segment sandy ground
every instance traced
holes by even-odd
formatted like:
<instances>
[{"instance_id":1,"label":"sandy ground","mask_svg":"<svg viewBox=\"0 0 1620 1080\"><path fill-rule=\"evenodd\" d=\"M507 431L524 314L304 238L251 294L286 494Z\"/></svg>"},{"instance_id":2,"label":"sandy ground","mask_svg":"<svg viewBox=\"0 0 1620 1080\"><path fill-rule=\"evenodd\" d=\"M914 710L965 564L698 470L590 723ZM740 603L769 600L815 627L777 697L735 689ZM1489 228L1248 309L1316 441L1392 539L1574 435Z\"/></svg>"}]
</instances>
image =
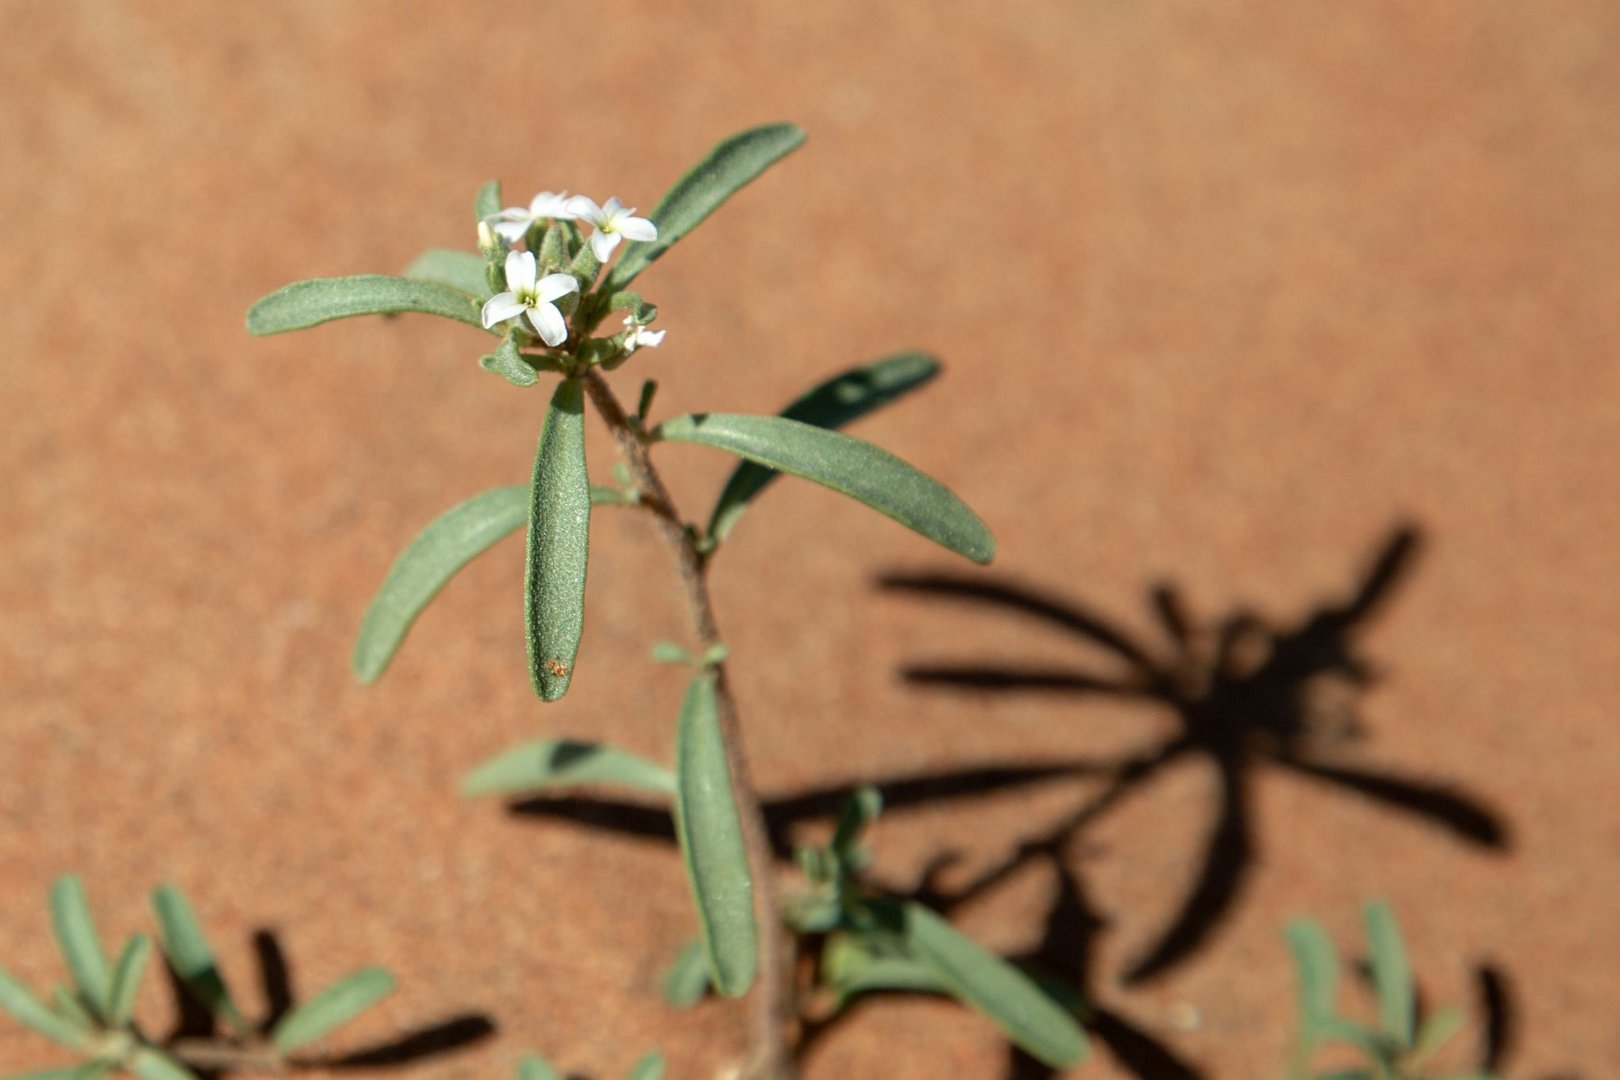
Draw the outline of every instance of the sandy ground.
<instances>
[{"instance_id":1,"label":"sandy ground","mask_svg":"<svg viewBox=\"0 0 1620 1080\"><path fill-rule=\"evenodd\" d=\"M907 347L940 354L946 377L858 430L947 481L994 526L1001 555L978 572L868 511L802 483L779 483L738 531L715 576L758 779L799 836L824 834L813 793L874 777L905 797L874 834L883 882L911 889L939 855L958 853L933 884L949 896L1054 829L1106 786L1075 763L1134 755L1195 728L1189 751L951 913L985 942L1079 975L1110 1019L1088 1076L1278 1076L1294 1025L1283 921L1309 911L1353 949L1362 899L1386 895L1401 914L1429 1000L1477 1007L1482 969L1505 991L1513 1019L1502 1065L1512 1076L1603 1075L1620 1055L1620 919L1617 437L1620 433L1620 8L1611 3L1085 3L720 5L8 0L0 5L0 468L0 963L37 986L59 978L42 899L54 875L81 872L109 934L149 928L145 892L164 879L189 890L245 998L258 1005L253 932L273 931L301 995L364 963L392 967L403 989L331 1046L342 1054L439 1027L496 1034L407 1064L402 1076L503 1077L524 1047L592 1076L618 1077L647 1046L666 1048L678 1079L719 1076L741 1046L739 1014L723 1004L671 1015L654 992L661 967L694 928L676 860L664 841L603 828L633 818L587 807L517 816L454 793L472 763L539 732L606 739L667 759L681 677L644 659L652 641L684 633L672 575L648 521L628 512L597 514L581 671L564 703L539 706L522 672L517 543L505 543L453 582L378 686L355 683L345 659L360 612L400 545L448 504L526 475L544 399L478 371L479 334L422 317L356 321L277 339L248 339L241 316L253 298L297 277L399 269L427 245L470 246L470 193L495 175L516 195L563 187L650 208L669 181L723 134L768 119L803 123L810 142L641 279L670 337L619 379L660 378L660 410L772 411L826 372ZM1016 1076L993 1029L945 1003L889 1000L859 1011L816 1044L810 1078ZM1196 888L1209 837L1222 841L1195 932L1148 978L1131 978ZM668 450L671 482L696 515L729 465L708 450ZM1084 620L963 596L960 581L1032 592L1141 645L1134 661ZM1196 678L1213 629L1243 612L1255 619L1224 682ZM1158 585L1182 596L1194 625L1185 665L1149 601ZM5 1026L0 1067L54 1064L52 1049ZM1363 598L1353 598L1404 528L1420 539ZM139 1016L161 1030L173 1006L154 981ZM881 583L948 574L955 595ZM960 689L942 678L1026 682L1047 688ZM975 769L1059 765L1045 780ZM605 478L612 447L593 430L590 451Z\"/></svg>"}]
</instances>

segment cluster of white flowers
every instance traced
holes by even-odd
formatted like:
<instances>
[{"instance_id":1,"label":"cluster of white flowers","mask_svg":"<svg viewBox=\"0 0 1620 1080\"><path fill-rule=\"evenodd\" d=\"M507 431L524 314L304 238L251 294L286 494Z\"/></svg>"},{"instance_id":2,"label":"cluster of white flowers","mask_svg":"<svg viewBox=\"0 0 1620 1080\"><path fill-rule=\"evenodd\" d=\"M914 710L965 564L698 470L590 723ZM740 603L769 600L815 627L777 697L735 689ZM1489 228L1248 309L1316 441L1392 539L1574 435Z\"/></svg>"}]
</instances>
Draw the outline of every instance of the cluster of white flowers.
<instances>
[{"instance_id":1,"label":"cluster of white flowers","mask_svg":"<svg viewBox=\"0 0 1620 1080\"><path fill-rule=\"evenodd\" d=\"M622 239L646 241L657 240L657 226L648 219L634 216L635 208L626 207L614 196L601 206L587 196L541 191L524 207L507 207L481 224L480 235L488 228L512 246L522 242L535 221L554 220L579 221L593 226L588 241L598 262L606 262ZM578 282L571 274L555 273L537 279L538 267L534 253L516 250L507 252L504 270L508 290L491 297L481 309L485 328L524 315L547 346L556 347L567 338L567 324L554 301L579 290ZM666 332L649 330L632 315L623 320L628 328L623 347L630 353L641 347L658 347Z\"/></svg>"}]
</instances>

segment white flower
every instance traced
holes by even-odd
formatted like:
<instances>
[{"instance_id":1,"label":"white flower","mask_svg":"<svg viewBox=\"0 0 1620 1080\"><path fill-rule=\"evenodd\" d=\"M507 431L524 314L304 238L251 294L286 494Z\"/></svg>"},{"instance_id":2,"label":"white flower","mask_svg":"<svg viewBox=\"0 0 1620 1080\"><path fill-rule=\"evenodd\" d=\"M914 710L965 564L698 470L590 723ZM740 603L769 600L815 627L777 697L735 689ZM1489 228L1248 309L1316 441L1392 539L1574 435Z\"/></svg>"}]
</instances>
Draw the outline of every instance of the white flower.
<instances>
[{"instance_id":1,"label":"white flower","mask_svg":"<svg viewBox=\"0 0 1620 1080\"><path fill-rule=\"evenodd\" d=\"M505 279L509 290L492 296L482 307L482 321L485 328L525 314L545 345L555 347L567 338L567 324L553 301L580 289L577 279L566 273L553 273L537 280L537 264L534 254L524 251L507 252L505 264Z\"/></svg>"},{"instance_id":2,"label":"white flower","mask_svg":"<svg viewBox=\"0 0 1620 1080\"><path fill-rule=\"evenodd\" d=\"M624 325L630 328L625 337L623 344L627 354L632 353L638 348L643 347L655 348L659 346L668 331L651 331L631 314L624 319Z\"/></svg>"},{"instance_id":3,"label":"white flower","mask_svg":"<svg viewBox=\"0 0 1620 1080\"><path fill-rule=\"evenodd\" d=\"M572 220L573 215L568 208L571 200L567 193L540 192L532 199L528 207L507 207L488 219L494 229L512 245L523 240L534 221L548 219Z\"/></svg>"},{"instance_id":4,"label":"white flower","mask_svg":"<svg viewBox=\"0 0 1620 1080\"><path fill-rule=\"evenodd\" d=\"M617 197L611 197L604 206L599 206L587 196L577 195L568 201L568 209L575 219L588 221L595 229L590 238L593 251L599 262L605 262L623 237L638 241L651 241L657 239L657 229L654 223L645 218L634 217L634 208L625 208Z\"/></svg>"}]
</instances>

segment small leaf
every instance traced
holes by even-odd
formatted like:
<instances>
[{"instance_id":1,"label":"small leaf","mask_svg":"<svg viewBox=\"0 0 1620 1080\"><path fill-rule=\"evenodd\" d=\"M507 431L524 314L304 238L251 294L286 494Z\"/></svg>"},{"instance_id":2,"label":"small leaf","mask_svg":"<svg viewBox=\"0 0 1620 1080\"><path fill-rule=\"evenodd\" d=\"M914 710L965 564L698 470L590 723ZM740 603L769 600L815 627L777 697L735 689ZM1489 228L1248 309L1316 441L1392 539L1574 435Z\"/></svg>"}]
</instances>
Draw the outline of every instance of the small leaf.
<instances>
[{"instance_id":1,"label":"small leaf","mask_svg":"<svg viewBox=\"0 0 1620 1080\"><path fill-rule=\"evenodd\" d=\"M939 362L924 353L904 353L844 372L814 387L781 410L780 416L829 430L840 428L930 381L939 372ZM752 501L779 474L774 470L750 461L739 464L722 490L709 520L708 533L715 541L723 541Z\"/></svg>"},{"instance_id":2,"label":"small leaf","mask_svg":"<svg viewBox=\"0 0 1620 1080\"><path fill-rule=\"evenodd\" d=\"M538 383L538 375L534 367L525 362L511 333L507 333L494 353L482 356L479 361L480 368L500 376L513 385L522 388L530 387Z\"/></svg>"},{"instance_id":3,"label":"small leaf","mask_svg":"<svg viewBox=\"0 0 1620 1080\"><path fill-rule=\"evenodd\" d=\"M907 902L903 907L905 940L917 958L932 968L952 994L993 1021L1009 1039L1030 1055L1053 1068L1066 1068L1078 1063L1089 1054L1087 1039L1076 1021L1017 968L956 931L935 913L921 905Z\"/></svg>"},{"instance_id":4,"label":"small leaf","mask_svg":"<svg viewBox=\"0 0 1620 1080\"><path fill-rule=\"evenodd\" d=\"M902 460L866 441L780 417L711 413L675 417L656 428L658 436L668 440L706 445L808 479L858 500L946 548L982 564L991 561L996 545L986 525L946 487Z\"/></svg>"},{"instance_id":5,"label":"small leaf","mask_svg":"<svg viewBox=\"0 0 1620 1080\"><path fill-rule=\"evenodd\" d=\"M141 1048L127 1061L126 1068L141 1080L197 1080L195 1074L179 1062L158 1050L150 1048Z\"/></svg>"},{"instance_id":6,"label":"small leaf","mask_svg":"<svg viewBox=\"0 0 1620 1080\"><path fill-rule=\"evenodd\" d=\"M356 1017L389 993L395 988L395 980L387 971L377 968L368 968L347 976L305 1004L295 1009L280 1021L270 1033L270 1042L279 1053L288 1054L317 1040Z\"/></svg>"},{"instance_id":7,"label":"small leaf","mask_svg":"<svg viewBox=\"0 0 1620 1080\"><path fill-rule=\"evenodd\" d=\"M165 884L154 891L151 900L160 925L163 952L175 973L194 996L209 1012L221 1018L238 1034L247 1034L250 1028L236 1006L224 981L210 946L184 893L175 885Z\"/></svg>"},{"instance_id":8,"label":"small leaf","mask_svg":"<svg viewBox=\"0 0 1620 1080\"><path fill-rule=\"evenodd\" d=\"M639 501L639 494L633 490L592 483L588 488L592 506L625 506L636 505Z\"/></svg>"},{"instance_id":9,"label":"small leaf","mask_svg":"<svg viewBox=\"0 0 1620 1080\"><path fill-rule=\"evenodd\" d=\"M486 279L484 258L471 252L449 249L434 248L423 252L404 272L405 277L418 280L436 282L481 299L486 299L491 293Z\"/></svg>"},{"instance_id":10,"label":"small leaf","mask_svg":"<svg viewBox=\"0 0 1620 1080\"><path fill-rule=\"evenodd\" d=\"M747 992L754 978L757 964L757 938L752 883L718 715L715 672L705 670L691 680L677 727L675 825L689 884L693 893L713 985L723 996L736 998Z\"/></svg>"},{"instance_id":11,"label":"small leaf","mask_svg":"<svg viewBox=\"0 0 1620 1080\"><path fill-rule=\"evenodd\" d=\"M725 662L730 655L730 647L722 642L717 642L706 649L697 659L697 663L705 667L715 667Z\"/></svg>"},{"instance_id":12,"label":"small leaf","mask_svg":"<svg viewBox=\"0 0 1620 1080\"><path fill-rule=\"evenodd\" d=\"M110 1026L120 1028L126 1026L131 1020L141 979L151 952L151 940L144 935L137 934L129 940L114 969L110 985L108 1021Z\"/></svg>"},{"instance_id":13,"label":"small leaf","mask_svg":"<svg viewBox=\"0 0 1620 1080\"><path fill-rule=\"evenodd\" d=\"M1335 1015L1338 977L1338 963L1334 949L1321 925L1313 920L1302 918L1290 921L1284 933L1293 955L1297 981L1297 997L1303 1032L1307 1042L1314 1044L1318 1037L1321 1023Z\"/></svg>"},{"instance_id":14,"label":"small leaf","mask_svg":"<svg viewBox=\"0 0 1620 1080\"><path fill-rule=\"evenodd\" d=\"M536 1055L530 1054L521 1059L517 1067L518 1080L563 1080L562 1074L557 1073L548 1062Z\"/></svg>"},{"instance_id":15,"label":"small leaf","mask_svg":"<svg viewBox=\"0 0 1620 1080\"><path fill-rule=\"evenodd\" d=\"M586 784L612 784L669 796L675 793L675 780L671 772L649 760L607 745L563 739L546 739L522 745L495 756L478 766L463 782L462 794L467 797L521 794L559 787Z\"/></svg>"},{"instance_id":16,"label":"small leaf","mask_svg":"<svg viewBox=\"0 0 1620 1080\"><path fill-rule=\"evenodd\" d=\"M1412 977L1406 951L1393 913L1387 902L1380 900L1368 904L1364 910L1364 919L1371 948L1371 968L1374 987L1384 1031L1401 1049L1409 1049L1413 1045L1415 1014L1414 991Z\"/></svg>"},{"instance_id":17,"label":"small leaf","mask_svg":"<svg viewBox=\"0 0 1620 1080\"><path fill-rule=\"evenodd\" d=\"M529 489L521 484L488 490L453 507L422 530L398 557L364 615L351 658L352 669L363 682L373 682L383 673L419 614L455 573L478 555L524 524L528 514Z\"/></svg>"},{"instance_id":18,"label":"small leaf","mask_svg":"<svg viewBox=\"0 0 1620 1080\"><path fill-rule=\"evenodd\" d=\"M678 1009L687 1009L698 1003L708 992L710 987L708 963L702 939L695 939L685 946L667 972L662 985L663 996L667 1004Z\"/></svg>"},{"instance_id":19,"label":"small leaf","mask_svg":"<svg viewBox=\"0 0 1620 1080\"><path fill-rule=\"evenodd\" d=\"M583 625L591 498L585 454L582 382L577 377L563 380L553 395L537 450L529 508L525 594L526 636L532 685L544 701L555 701L566 693L572 676Z\"/></svg>"},{"instance_id":20,"label":"small leaf","mask_svg":"<svg viewBox=\"0 0 1620 1080\"><path fill-rule=\"evenodd\" d=\"M475 221L480 222L498 213L503 207L500 181L491 179L481 186L475 197L474 203Z\"/></svg>"},{"instance_id":21,"label":"small leaf","mask_svg":"<svg viewBox=\"0 0 1620 1080\"><path fill-rule=\"evenodd\" d=\"M1355 1047L1374 1059L1383 1060L1387 1055L1387 1048L1382 1038L1375 1032L1355 1022L1336 1016L1329 1016L1318 1021L1318 1030L1321 1040L1327 1042L1341 1042Z\"/></svg>"},{"instance_id":22,"label":"small leaf","mask_svg":"<svg viewBox=\"0 0 1620 1080\"><path fill-rule=\"evenodd\" d=\"M883 942L866 935L844 933L829 936L822 952L821 973L829 988L837 995L840 1009L857 995L876 992L899 992L949 994L952 989L932 965L907 954L893 942Z\"/></svg>"},{"instance_id":23,"label":"small leaf","mask_svg":"<svg viewBox=\"0 0 1620 1080\"><path fill-rule=\"evenodd\" d=\"M659 229L656 241L626 243L625 250L605 280L601 293L606 297L623 290L641 272L699 224L732 195L760 175L765 169L803 144L805 133L796 125L781 123L760 126L732 135L717 145L667 192L649 216Z\"/></svg>"},{"instance_id":24,"label":"small leaf","mask_svg":"<svg viewBox=\"0 0 1620 1080\"><path fill-rule=\"evenodd\" d=\"M101 1025L91 1014L77 994L61 986L54 986L51 995L51 1008L58 1015L76 1027L86 1032L99 1030Z\"/></svg>"},{"instance_id":25,"label":"small leaf","mask_svg":"<svg viewBox=\"0 0 1620 1080\"><path fill-rule=\"evenodd\" d=\"M1465 1025L1466 1019L1461 1010L1453 1007L1447 1007L1438 1010L1420 1025L1413 1042L1412 1051L1414 1064L1419 1064L1437 1051Z\"/></svg>"},{"instance_id":26,"label":"small leaf","mask_svg":"<svg viewBox=\"0 0 1620 1080\"><path fill-rule=\"evenodd\" d=\"M96 1017L104 1020L108 1017L111 985L111 965L95 928L82 884L76 876L68 875L57 879L53 884L50 900L55 935L63 957L85 1003Z\"/></svg>"},{"instance_id":27,"label":"small leaf","mask_svg":"<svg viewBox=\"0 0 1620 1080\"><path fill-rule=\"evenodd\" d=\"M17 1022L60 1045L73 1049L82 1049L85 1044L85 1033L73 1023L53 1012L37 999L4 969L0 967L0 1007Z\"/></svg>"},{"instance_id":28,"label":"small leaf","mask_svg":"<svg viewBox=\"0 0 1620 1080\"><path fill-rule=\"evenodd\" d=\"M847 859L853 851L865 829L878 817L882 807L882 797L878 789L871 785L861 785L852 795L842 812L829 847L840 859Z\"/></svg>"},{"instance_id":29,"label":"small leaf","mask_svg":"<svg viewBox=\"0 0 1620 1080\"><path fill-rule=\"evenodd\" d=\"M650 659L656 663L689 666L693 664L693 657L688 650L674 642L664 640L660 640L653 645L650 651Z\"/></svg>"},{"instance_id":30,"label":"small leaf","mask_svg":"<svg viewBox=\"0 0 1620 1080\"><path fill-rule=\"evenodd\" d=\"M665 1060L662 1054L655 1052L646 1055L633 1067L627 1080L662 1080L665 1072Z\"/></svg>"},{"instance_id":31,"label":"small leaf","mask_svg":"<svg viewBox=\"0 0 1620 1080\"><path fill-rule=\"evenodd\" d=\"M354 316L399 312L417 312L442 316L482 328L479 296L436 282L384 275L356 275L299 281L283 287L260 299L247 311L247 331L260 336L307 328L332 320Z\"/></svg>"}]
</instances>

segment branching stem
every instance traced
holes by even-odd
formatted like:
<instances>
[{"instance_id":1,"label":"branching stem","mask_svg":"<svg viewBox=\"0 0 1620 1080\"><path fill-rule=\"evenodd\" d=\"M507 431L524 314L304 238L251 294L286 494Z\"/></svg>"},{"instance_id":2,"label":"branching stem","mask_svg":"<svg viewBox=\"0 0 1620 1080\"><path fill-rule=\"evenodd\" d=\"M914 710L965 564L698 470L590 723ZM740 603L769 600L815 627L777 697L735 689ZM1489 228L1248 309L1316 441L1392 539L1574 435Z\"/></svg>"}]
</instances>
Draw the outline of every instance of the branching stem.
<instances>
[{"instance_id":1,"label":"branching stem","mask_svg":"<svg viewBox=\"0 0 1620 1080\"><path fill-rule=\"evenodd\" d=\"M760 800L752 782L743 745L737 708L722 664L716 665L718 716L739 815L750 874L753 879L760 937L760 971L752 997L751 1055L740 1080L790 1080L795 1068L787 1042L787 1026L793 1017L787 938L780 914L775 877L775 861ZM706 581L706 560L651 461L646 442L600 373L591 369L583 375L586 392L625 455L643 505L653 514L676 561L700 650L721 644Z\"/></svg>"}]
</instances>

